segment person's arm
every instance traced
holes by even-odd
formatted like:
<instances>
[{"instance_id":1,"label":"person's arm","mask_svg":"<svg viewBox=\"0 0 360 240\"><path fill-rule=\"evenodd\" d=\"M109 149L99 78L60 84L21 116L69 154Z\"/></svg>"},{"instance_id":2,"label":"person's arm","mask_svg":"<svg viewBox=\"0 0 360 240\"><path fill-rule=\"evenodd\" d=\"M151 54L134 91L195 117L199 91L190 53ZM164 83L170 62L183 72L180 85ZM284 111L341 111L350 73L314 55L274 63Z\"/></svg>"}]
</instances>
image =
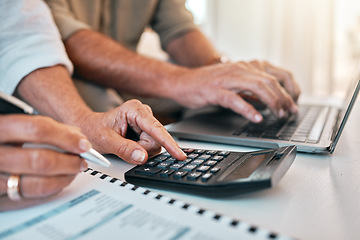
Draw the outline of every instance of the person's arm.
<instances>
[{"instance_id":1,"label":"person's arm","mask_svg":"<svg viewBox=\"0 0 360 240\"><path fill-rule=\"evenodd\" d=\"M191 13L185 6L185 0L178 0L174 1L160 0L158 3L156 11L152 20L151 25L155 31L159 34L162 47L164 48L177 63L183 66L194 67L199 67L213 64L224 63L230 63L227 59L218 52L212 44L200 30L196 27ZM264 61L252 61L245 64L247 64L251 68L262 71L275 77L280 82L287 92L289 94L296 100L300 93L299 88L291 73L284 69L272 65ZM241 97L246 96L255 99L256 95L248 93L244 94L240 92ZM280 100L283 100L283 97L280 96ZM295 105L292 106L296 109Z\"/></svg>"},{"instance_id":2,"label":"person's arm","mask_svg":"<svg viewBox=\"0 0 360 240\"><path fill-rule=\"evenodd\" d=\"M166 51L175 62L183 66L192 67L198 67L218 63L222 62L220 61L221 53L220 55L212 44L205 36L201 31L197 30L192 30L172 40L166 47Z\"/></svg>"},{"instance_id":3,"label":"person's arm","mask_svg":"<svg viewBox=\"0 0 360 240\"><path fill-rule=\"evenodd\" d=\"M75 67L75 72L88 80L119 90L146 96L170 98L185 106L193 108L209 105L219 105L232 110L255 122L261 121L262 117L253 106L249 104L236 93L243 91L248 91L253 93L279 117L284 117L286 112L295 111L296 105L290 96L281 86L275 77L252 67L247 63L241 62L232 64L214 65L196 68L188 68L144 57L128 50L119 44L99 33L89 30L80 30L68 38L65 42L67 52Z\"/></svg>"},{"instance_id":4,"label":"person's arm","mask_svg":"<svg viewBox=\"0 0 360 240\"><path fill-rule=\"evenodd\" d=\"M247 63L234 64L233 66L200 68L192 69L158 61L141 56L129 51L117 43L101 34L91 30L74 15L65 0L47 0L62 35L68 53L76 68L76 73L86 79L105 86L112 87L118 90L144 96L170 98L187 107L194 108L210 105L218 105L229 108L251 120L257 122L261 121L262 117L251 104L249 104L237 93L250 92L256 96L279 117L284 117L286 112L296 112L296 105L288 94L279 84L275 77L251 66ZM191 14L184 6L185 1L159 1L151 25L155 31L159 33L162 46L165 50L173 42L183 42L178 40L185 39L181 36L193 36L191 33L197 29L192 20ZM203 64L205 58L213 54L204 50L203 55L188 54L187 59L175 56L182 52L179 48L177 53L172 56L187 67L193 64ZM204 48L203 43L210 49L211 45L204 37L202 42L195 41L194 45L199 47L199 51ZM183 48L186 54L195 49ZM184 41L189 43L192 39ZM214 63L211 58L209 62Z\"/></svg>"},{"instance_id":5,"label":"person's arm","mask_svg":"<svg viewBox=\"0 0 360 240\"><path fill-rule=\"evenodd\" d=\"M72 70L72 66L67 56L59 34L53 21L49 10L43 2L38 0L27 0L17 1L5 0L0 2L0 14L6 21L0 25L2 51L0 51L0 90L10 94L15 93L32 105L42 114L50 116L59 121L80 127L84 133L89 139L97 150L106 153L112 153L131 163L142 164L147 160L148 155L160 151L162 145L175 157L181 160L186 157L174 140L166 130L153 116L150 109L146 106L136 101L128 102L113 111L100 114L92 112L85 104L78 94L69 75ZM126 133L130 127L139 134L140 140L136 142L126 138Z\"/></svg>"},{"instance_id":6,"label":"person's arm","mask_svg":"<svg viewBox=\"0 0 360 240\"><path fill-rule=\"evenodd\" d=\"M148 106L142 104L138 101L129 101L117 108L109 112L103 113L94 113L87 107L77 92L66 70L63 66L54 66L54 67L38 69L29 74L22 80L17 89L17 93L24 99L36 108L40 113L45 114L59 121L79 127L88 138L96 150L105 153L113 153L128 162L135 164L142 164L146 162L148 156L159 152L162 146L166 148L175 158L182 160L186 157L174 140L166 130L153 116L151 110ZM130 127L140 136L137 142L126 138L126 134Z\"/></svg>"}]
</instances>

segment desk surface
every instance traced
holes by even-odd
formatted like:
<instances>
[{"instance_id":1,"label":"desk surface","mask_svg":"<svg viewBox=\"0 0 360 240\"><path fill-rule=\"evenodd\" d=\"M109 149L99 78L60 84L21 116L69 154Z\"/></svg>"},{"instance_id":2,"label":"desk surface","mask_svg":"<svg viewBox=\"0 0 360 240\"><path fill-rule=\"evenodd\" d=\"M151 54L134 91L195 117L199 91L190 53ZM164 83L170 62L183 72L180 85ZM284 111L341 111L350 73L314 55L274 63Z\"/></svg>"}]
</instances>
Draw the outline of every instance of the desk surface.
<instances>
[{"instance_id":1,"label":"desk surface","mask_svg":"<svg viewBox=\"0 0 360 240\"><path fill-rule=\"evenodd\" d=\"M156 190L174 198L239 219L252 224L299 239L360 239L360 233L359 229L360 223L360 158L358 154L360 147L360 128L358 123L360 119L360 102L358 101L355 106L342 135L335 151L332 155L319 155L298 153L295 161L287 173L277 185L270 189L236 197L223 199L214 199L173 192ZM178 141L181 147L203 148L210 149L242 151L252 151L258 149L226 145L186 141ZM124 180L123 173L133 166L120 160L113 160L115 167L110 169L93 166L94 168Z\"/></svg>"}]
</instances>

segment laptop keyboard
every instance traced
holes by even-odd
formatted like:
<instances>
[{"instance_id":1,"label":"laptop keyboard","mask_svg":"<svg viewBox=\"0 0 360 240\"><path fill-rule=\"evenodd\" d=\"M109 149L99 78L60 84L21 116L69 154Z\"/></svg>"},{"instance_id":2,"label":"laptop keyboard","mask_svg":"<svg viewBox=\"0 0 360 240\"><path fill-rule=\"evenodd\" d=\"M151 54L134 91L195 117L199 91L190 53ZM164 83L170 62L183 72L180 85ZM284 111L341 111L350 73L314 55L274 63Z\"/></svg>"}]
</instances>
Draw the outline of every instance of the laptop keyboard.
<instances>
[{"instance_id":1,"label":"laptop keyboard","mask_svg":"<svg viewBox=\"0 0 360 240\"><path fill-rule=\"evenodd\" d=\"M244 136L258 138L263 138L276 139L288 141L307 143L317 143L320 137L330 108L326 106L316 106L300 105L298 113L299 114L293 115L286 119L278 119L271 114L264 116L264 121L259 124L248 122L235 131L232 135L239 136Z\"/></svg>"}]
</instances>

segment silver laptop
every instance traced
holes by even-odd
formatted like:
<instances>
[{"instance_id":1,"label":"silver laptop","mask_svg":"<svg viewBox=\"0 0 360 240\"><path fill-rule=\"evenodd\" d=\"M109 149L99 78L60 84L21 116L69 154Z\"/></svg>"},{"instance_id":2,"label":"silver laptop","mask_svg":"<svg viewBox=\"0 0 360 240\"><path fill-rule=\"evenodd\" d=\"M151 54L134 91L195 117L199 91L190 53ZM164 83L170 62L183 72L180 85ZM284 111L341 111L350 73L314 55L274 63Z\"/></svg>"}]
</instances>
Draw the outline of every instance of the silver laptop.
<instances>
[{"instance_id":1,"label":"silver laptop","mask_svg":"<svg viewBox=\"0 0 360 240\"><path fill-rule=\"evenodd\" d=\"M264 121L259 124L252 123L241 116L229 110L219 108L215 108L210 111L197 114L191 117L166 126L171 135L178 138L230 144L247 146L261 148L273 148L291 145L296 145L299 152L324 153L333 153L336 145L355 102L360 88L360 79L350 89L341 107L326 105L299 105L299 114L293 115L286 119L277 119L267 110L263 111Z\"/></svg>"}]
</instances>

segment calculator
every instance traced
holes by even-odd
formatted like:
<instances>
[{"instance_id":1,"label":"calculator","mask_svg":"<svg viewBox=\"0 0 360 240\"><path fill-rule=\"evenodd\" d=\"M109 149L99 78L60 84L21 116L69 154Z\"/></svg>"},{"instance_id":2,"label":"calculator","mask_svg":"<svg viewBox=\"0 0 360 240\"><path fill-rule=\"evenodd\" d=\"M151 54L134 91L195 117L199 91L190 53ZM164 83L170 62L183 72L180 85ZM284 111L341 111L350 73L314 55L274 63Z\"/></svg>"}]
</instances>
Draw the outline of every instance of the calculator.
<instances>
[{"instance_id":1,"label":"calculator","mask_svg":"<svg viewBox=\"0 0 360 240\"><path fill-rule=\"evenodd\" d=\"M247 193L272 187L283 177L293 162L295 158L297 150L296 146L287 146L279 148L248 152L242 152L198 149L186 148L182 149L187 155L187 159L182 161L174 159L168 152L164 152L151 158L143 165L136 166L125 173L125 180L130 183L140 186L151 187L160 189L177 191L213 197L218 197L233 196L239 194Z\"/></svg>"}]
</instances>

